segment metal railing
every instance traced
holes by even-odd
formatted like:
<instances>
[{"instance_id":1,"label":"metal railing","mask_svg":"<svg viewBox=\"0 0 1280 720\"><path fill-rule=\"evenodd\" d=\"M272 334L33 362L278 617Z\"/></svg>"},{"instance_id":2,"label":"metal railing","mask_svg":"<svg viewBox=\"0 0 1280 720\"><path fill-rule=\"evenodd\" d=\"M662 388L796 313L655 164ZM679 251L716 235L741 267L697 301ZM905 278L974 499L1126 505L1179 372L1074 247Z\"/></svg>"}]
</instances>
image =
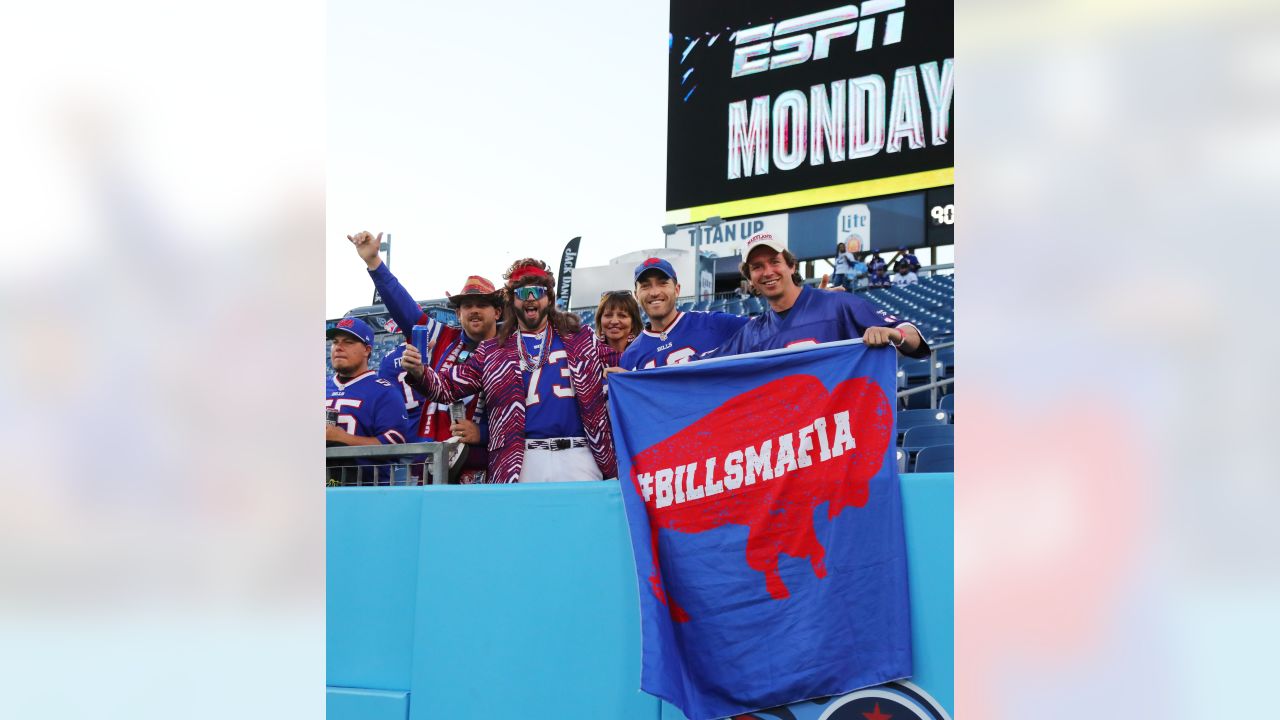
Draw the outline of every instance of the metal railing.
<instances>
[{"instance_id":1,"label":"metal railing","mask_svg":"<svg viewBox=\"0 0 1280 720\"><path fill-rule=\"evenodd\" d=\"M897 398L904 399L908 396L928 391L930 395L930 408L938 408L941 388L953 386L954 377L939 379L940 370L938 356L938 351L954 347L954 341L949 341L935 346L931 345L929 359L930 379L928 383L896 392Z\"/></svg>"},{"instance_id":2,"label":"metal railing","mask_svg":"<svg viewBox=\"0 0 1280 720\"><path fill-rule=\"evenodd\" d=\"M448 483L450 443L434 442L360 446L338 446L326 448L326 485L335 487L358 486L398 486ZM380 460L386 462L367 462Z\"/></svg>"}]
</instances>

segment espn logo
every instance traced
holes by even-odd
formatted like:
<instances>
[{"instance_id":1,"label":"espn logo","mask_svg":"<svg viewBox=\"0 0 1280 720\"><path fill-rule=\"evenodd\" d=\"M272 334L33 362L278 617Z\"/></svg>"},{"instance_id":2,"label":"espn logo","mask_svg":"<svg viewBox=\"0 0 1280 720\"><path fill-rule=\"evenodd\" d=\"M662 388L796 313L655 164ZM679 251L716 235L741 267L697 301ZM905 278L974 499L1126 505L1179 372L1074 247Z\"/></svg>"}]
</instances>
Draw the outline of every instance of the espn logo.
<instances>
[{"instance_id":1,"label":"espn logo","mask_svg":"<svg viewBox=\"0 0 1280 720\"><path fill-rule=\"evenodd\" d=\"M736 47L733 60L731 78L788 67L828 57L832 40L855 35L854 52L863 51L873 48L878 16L886 15L881 46L895 44L901 40L904 11L906 0L867 0L859 6L852 4L770 24L740 30L734 35Z\"/></svg>"}]
</instances>

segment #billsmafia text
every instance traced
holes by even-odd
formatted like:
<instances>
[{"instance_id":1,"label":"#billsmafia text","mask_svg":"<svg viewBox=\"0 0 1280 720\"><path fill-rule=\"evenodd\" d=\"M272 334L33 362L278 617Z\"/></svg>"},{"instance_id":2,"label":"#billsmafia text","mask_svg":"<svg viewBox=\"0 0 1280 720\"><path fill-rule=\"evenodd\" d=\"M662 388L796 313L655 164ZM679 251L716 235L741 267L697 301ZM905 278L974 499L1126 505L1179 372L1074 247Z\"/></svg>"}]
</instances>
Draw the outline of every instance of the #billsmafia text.
<instances>
[{"instance_id":1,"label":"#billsmafia text","mask_svg":"<svg viewBox=\"0 0 1280 720\"><path fill-rule=\"evenodd\" d=\"M811 86L807 94L801 90L786 90L773 99L766 95L736 101L728 105L728 153L727 174L728 180L767 174L772 166L783 171L795 169L807 161L812 166L873 156L881 152L900 153L904 139L911 150L946 144L949 140L951 107L954 94L954 62L950 57L941 62L931 62L896 69L890 92L882 75L873 74ZM923 107L928 105L931 134L926 140Z\"/></svg>"},{"instance_id":2,"label":"#billsmafia text","mask_svg":"<svg viewBox=\"0 0 1280 720\"><path fill-rule=\"evenodd\" d=\"M757 482L777 479L789 472L815 465L813 454L817 450L816 463L826 462L857 448L850 426L850 414L848 410L835 413L829 418L818 418L794 433L784 433L776 438L777 456L773 456L775 439L728 453L723 459L714 457L652 472L639 472L637 479L646 504L659 509L726 492L733 492ZM723 468L723 474L717 472L718 466Z\"/></svg>"}]
</instances>

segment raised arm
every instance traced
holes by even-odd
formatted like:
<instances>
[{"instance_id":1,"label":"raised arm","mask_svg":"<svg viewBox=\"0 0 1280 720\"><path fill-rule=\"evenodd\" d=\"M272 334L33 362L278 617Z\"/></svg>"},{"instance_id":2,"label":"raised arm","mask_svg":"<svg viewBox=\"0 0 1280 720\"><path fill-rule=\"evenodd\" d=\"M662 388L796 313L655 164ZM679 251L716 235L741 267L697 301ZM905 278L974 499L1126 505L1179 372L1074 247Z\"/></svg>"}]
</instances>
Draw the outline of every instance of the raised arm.
<instances>
[{"instance_id":1,"label":"raised arm","mask_svg":"<svg viewBox=\"0 0 1280 720\"><path fill-rule=\"evenodd\" d=\"M347 237L355 247L361 259L365 261L369 274L390 315L408 339L411 327L418 324L430 325L436 322L423 312L418 304L382 261L379 255L382 233L375 236L366 230Z\"/></svg>"}]
</instances>

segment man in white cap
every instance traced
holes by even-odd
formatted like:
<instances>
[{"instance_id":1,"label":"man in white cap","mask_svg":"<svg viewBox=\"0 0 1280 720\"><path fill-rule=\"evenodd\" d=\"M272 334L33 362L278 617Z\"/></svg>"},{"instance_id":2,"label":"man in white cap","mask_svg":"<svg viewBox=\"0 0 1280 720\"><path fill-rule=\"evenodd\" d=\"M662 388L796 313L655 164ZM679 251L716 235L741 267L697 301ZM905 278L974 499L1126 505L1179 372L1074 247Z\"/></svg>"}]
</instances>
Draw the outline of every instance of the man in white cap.
<instances>
[{"instance_id":1,"label":"man in white cap","mask_svg":"<svg viewBox=\"0 0 1280 720\"><path fill-rule=\"evenodd\" d=\"M768 233L753 235L747 242L745 259L740 268L742 274L768 303L765 313L752 319L713 354L719 356L861 338L868 347L894 346L902 354L911 357L927 357L929 347L915 326L888 314L860 296L844 293L825 292L804 286L795 256Z\"/></svg>"}]
</instances>

